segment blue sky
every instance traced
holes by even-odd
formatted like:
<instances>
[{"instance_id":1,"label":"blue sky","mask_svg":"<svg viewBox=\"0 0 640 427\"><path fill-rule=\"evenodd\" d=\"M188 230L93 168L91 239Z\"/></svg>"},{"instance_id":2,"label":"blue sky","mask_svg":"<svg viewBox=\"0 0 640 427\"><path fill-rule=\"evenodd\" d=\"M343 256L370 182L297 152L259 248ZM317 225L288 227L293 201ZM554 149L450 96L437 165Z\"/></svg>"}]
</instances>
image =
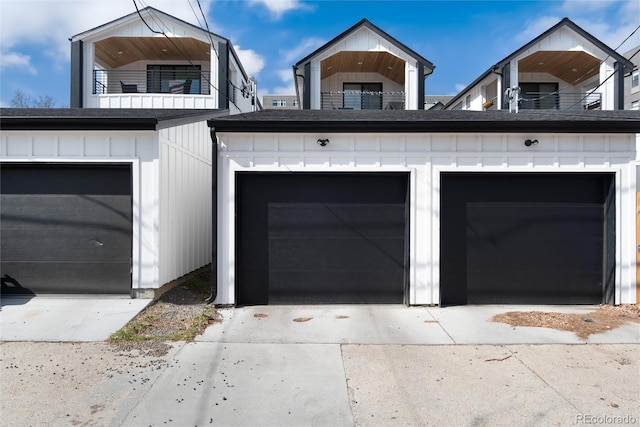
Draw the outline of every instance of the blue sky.
<instances>
[{"instance_id":1,"label":"blue sky","mask_svg":"<svg viewBox=\"0 0 640 427\"><path fill-rule=\"evenodd\" d=\"M435 64L435 72L426 81L426 94L452 96L492 65L558 22L566 16L614 49L640 24L640 0L454 1L382 1L223 0L199 0L211 31L231 40L239 54L248 73L257 78L259 94L294 94L291 66L363 18L367 19ZM135 11L133 0L0 0L0 105L6 108L18 89L33 99L46 95L54 98L57 108L69 105L69 83L70 37ZM194 12L199 10L196 0L137 0L139 7L150 6L197 25L198 21ZM622 53L640 44L640 30L617 51Z\"/></svg>"}]
</instances>

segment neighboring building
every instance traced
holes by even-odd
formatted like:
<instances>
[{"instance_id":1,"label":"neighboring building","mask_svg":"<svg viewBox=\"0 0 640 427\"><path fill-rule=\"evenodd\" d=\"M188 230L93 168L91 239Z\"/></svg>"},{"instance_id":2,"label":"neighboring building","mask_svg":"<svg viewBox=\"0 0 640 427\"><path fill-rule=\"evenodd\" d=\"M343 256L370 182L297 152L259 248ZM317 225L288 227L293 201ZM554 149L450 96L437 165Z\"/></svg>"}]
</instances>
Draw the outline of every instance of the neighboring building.
<instances>
[{"instance_id":1,"label":"neighboring building","mask_svg":"<svg viewBox=\"0 0 640 427\"><path fill-rule=\"evenodd\" d=\"M263 111L237 116L225 116L210 120L219 151L216 190L217 300L219 304L395 303L420 304L634 304L640 292L636 284L636 135L640 130L640 111L521 111L517 115L502 111Z\"/></svg>"},{"instance_id":2,"label":"neighboring building","mask_svg":"<svg viewBox=\"0 0 640 427\"><path fill-rule=\"evenodd\" d=\"M276 109L295 110L299 109L299 103L296 95L263 95L263 109Z\"/></svg>"},{"instance_id":3,"label":"neighboring building","mask_svg":"<svg viewBox=\"0 0 640 427\"><path fill-rule=\"evenodd\" d=\"M425 103L424 110L439 110L444 109L444 105L450 101L453 97L453 95L425 95Z\"/></svg>"},{"instance_id":4,"label":"neighboring building","mask_svg":"<svg viewBox=\"0 0 640 427\"><path fill-rule=\"evenodd\" d=\"M83 109L0 109L0 208L1 266L3 280L2 293L124 294L136 297L152 297L165 284L212 262L212 184L213 144L206 120L227 111L152 109Z\"/></svg>"},{"instance_id":5,"label":"neighboring building","mask_svg":"<svg viewBox=\"0 0 640 427\"><path fill-rule=\"evenodd\" d=\"M71 37L71 107L92 108L147 108L228 109L231 114L258 110L259 105L256 98L256 83L245 71L230 41L227 39L164 13L150 6L137 12Z\"/></svg>"},{"instance_id":6,"label":"neighboring building","mask_svg":"<svg viewBox=\"0 0 640 427\"><path fill-rule=\"evenodd\" d=\"M424 108L425 79L433 72L435 67L432 63L383 31L364 18L358 23L298 62L293 68L297 99L301 100L301 109L385 109L416 110Z\"/></svg>"},{"instance_id":7,"label":"neighboring building","mask_svg":"<svg viewBox=\"0 0 640 427\"><path fill-rule=\"evenodd\" d=\"M611 110L624 109L624 75L633 68L633 63L591 35L567 18L563 18L559 23L494 65L448 102L445 107L450 110L482 110L501 109L510 110L523 109L590 110L594 109Z\"/></svg>"},{"instance_id":8,"label":"neighboring building","mask_svg":"<svg viewBox=\"0 0 640 427\"><path fill-rule=\"evenodd\" d=\"M624 108L630 110L640 110L640 72L638 66L634 65L633 69L625 77L625 103ZM636 64L640 62L640 45L626 52L624 56L630 60L633 59L634 63Z\"/></svg>"}]
</instances>

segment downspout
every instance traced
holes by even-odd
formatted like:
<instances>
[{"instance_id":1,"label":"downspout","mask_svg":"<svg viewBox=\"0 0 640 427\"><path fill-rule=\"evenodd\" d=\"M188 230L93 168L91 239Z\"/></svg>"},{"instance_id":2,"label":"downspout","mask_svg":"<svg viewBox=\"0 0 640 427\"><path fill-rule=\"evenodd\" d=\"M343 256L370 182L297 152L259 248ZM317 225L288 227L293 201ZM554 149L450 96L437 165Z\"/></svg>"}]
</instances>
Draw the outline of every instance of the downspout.
<instances>
[{"instance_id":1,"label":"downspout","mask_svg":"<svg viewBox=\"0 0 640 427\"><path fill-rule=\"evenodd\" d=\"M214 302L217 297L218 287L218 268L217 270L218 236L217 230L218 222L218 188L217 184L218 170L218 149L217 138L215 128L211 127L210 130L210 134L212 142L212 250L211 273L211 294L205 301L206 304L210 304Z\"/></svg>"}]
</instances>

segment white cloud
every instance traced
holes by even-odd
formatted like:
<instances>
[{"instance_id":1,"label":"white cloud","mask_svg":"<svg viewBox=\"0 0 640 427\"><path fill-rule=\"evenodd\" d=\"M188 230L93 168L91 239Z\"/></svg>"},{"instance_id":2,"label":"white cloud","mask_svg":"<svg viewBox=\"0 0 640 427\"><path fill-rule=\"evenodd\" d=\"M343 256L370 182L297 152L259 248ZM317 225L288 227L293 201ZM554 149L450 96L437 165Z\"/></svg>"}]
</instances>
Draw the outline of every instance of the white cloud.
<instances>
[{"instance_id":1,"label":"white cloud","mask_svg":"<svg viewBox=\"0 0 640 427\"><path fill-rule=\"evenodd\" d=\"M284 62L291 63L291 65L296 62L300 60L305 56L314 51L321 46L327 42L319 38L311 37L303 39L299 44L288 50L281 50L280 55Z\"/></svg>"},{"instance_id":2,"label":"white cloud","mask_svg":"<svg viewBox=\"0 0 640 427\"><path fill-rule=\"evenodd\" d=\"M292 82L293 80L293 70L290 68L286 69L281 69L276 71L276 73L281 80L282 81L286 83L288 82Z\"/></svg>"},{"instance_id":3,"label":"white cloud","mask_svg":"<svg viewBox=\"0 0 640 427\"><path fill-rule=\"evenodd\" d=\"M518 41L526 43L544 32L559 22L562 16L566 16L589 33L615 50L619 47L618 52L623 53L635 46L640 45L640 30L621 46L619 45L638 27L640 12L640 2L635 0L566 0L557 7L558 15L552 14L536 17L526 22L525 27L516 37Z\"/></svg>"},{"instance_id":4,"label":"white cloud","mask_svg":"<svg viewBox=\"0 0 640 427\"><path fill-rule=\"evenodd\" d=\"M303 8L305 6L298 0L249 0L249 5L262 5L266 7L274 18L279 18L287 12L292 10L299 9Z\"/></svg>"},{"instance_id":5,"label":"white cloud","mask_svg":"<svg viewBox=\"0 0 640 427\"><path fill-rule=\"evenodd\" d=\"M241 62L244 68L248 75L252 76L257 77L260 72L264 67L265 63L264 56L257 54L254 50L248 49L245 50L236 45L235 50L238 55Z\"/></svg>"},{"instance_id":6,"label":"white cloud","mask_svg":"<svg viewBox=\"0 0 640 427\"><path fill-rule=\"evenodd\" d=\"M467 84L457 83L455 85L456 94L462 91L463 90L467 87Z\"/></svg>"},{"instance_id":7,"label":"white cloud","mask_svg":"<svg viewBox=\"0 0 640 427\"><path fill-rule=\"evenodd\" d=\"M18 53L28 45L39 45L43 50L47 50L53 59L62 63L68 63L70 52L70 37L121 17L135 12L135 7L131 0L61 0L57 1L41 0L2 0L2 12L0 16L0 51L14 51ZM154 0L152 7L191 23L198 25L196 16L187 1ZM213 0L200 0L206 15ZM204 20L195 6L200 23L204 24ZM139 0L138 7L144 8Z\"/></svg>"},{"instance_id":8,"label":"white cloud","mask_svg":"<svg viewBox=\"0 0 640 427\"><path fill-rule=\"evenodd\" d=\"M25 55L18 52L2 52L2 61L0 61L0 68L15 68L23 70L32 75L36 75L37 71L35 67L31 64L31 58L29 55Z\"/></svg>"}]
</instances>

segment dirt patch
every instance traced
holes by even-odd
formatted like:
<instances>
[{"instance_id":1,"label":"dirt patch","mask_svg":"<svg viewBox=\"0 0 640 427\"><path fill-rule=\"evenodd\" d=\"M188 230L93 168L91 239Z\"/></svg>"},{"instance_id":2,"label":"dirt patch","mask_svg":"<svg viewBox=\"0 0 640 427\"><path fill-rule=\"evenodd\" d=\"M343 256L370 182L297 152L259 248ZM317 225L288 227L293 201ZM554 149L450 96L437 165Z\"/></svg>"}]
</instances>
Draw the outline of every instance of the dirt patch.
<instances>
[{"instance_id":1,"label":"dirt patch","mask_svg":"<svg viewBox=\"0 0 640 427\"><path fill-rule=\"evenodd\" d=\"M584 314L573 314L553 312L527 311L518 311L503 313L494 316L492 320L496 322L505 323L514 326L542 327L574 332L580 339L586 339L592 334L604 332L618 327L629 322L640 322L640 305L622 305L618 306L602 305L597 310Z\"/></svg>"},{"instance_id":2,"label":"dirt patch","mask_svg":"<svg viewBox=\"0 0 640 427\"><path fill-rule=\"evenodd\" d=\"M191 341L205 330L207 326L221 320L219 315L214 306L204 303L210 292L211 273L209 269L203 269L185 282L176 286L162 295L130 321L120 330L112 335L109 340L116 351L128 353L132 355L161 356L167 353L172 346L166 342L177 341Z\"/></svg>"}]
</instances>

